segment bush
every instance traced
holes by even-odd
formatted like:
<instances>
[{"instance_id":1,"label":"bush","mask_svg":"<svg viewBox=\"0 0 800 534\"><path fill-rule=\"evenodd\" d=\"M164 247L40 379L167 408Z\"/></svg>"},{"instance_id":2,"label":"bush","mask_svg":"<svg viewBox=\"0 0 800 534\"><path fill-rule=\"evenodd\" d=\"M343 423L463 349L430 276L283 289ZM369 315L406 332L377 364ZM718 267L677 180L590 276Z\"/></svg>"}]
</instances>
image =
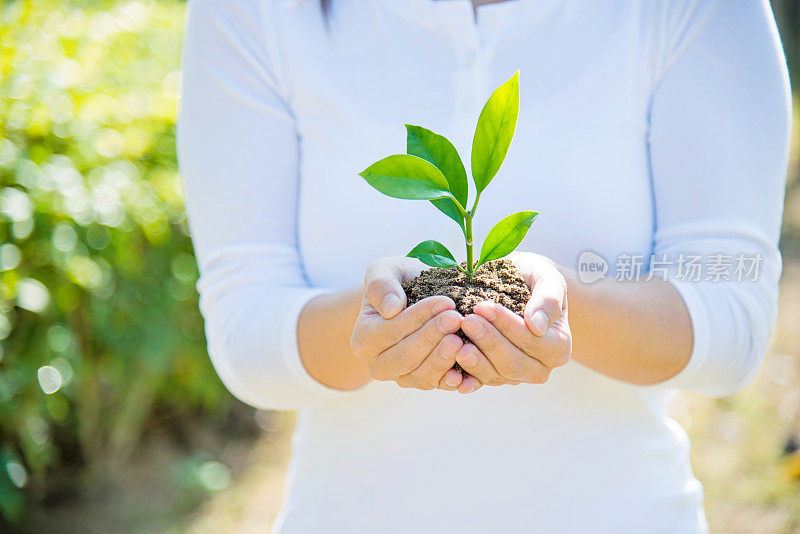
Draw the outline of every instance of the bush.
<instances>
[{"instance_id":1,"label":"bush","mask_svg":"<svg viewBox=\"0 0 800 534\"><path fill-rule=\"evenodd\" d=\"M0 4L0 252L0 511L7 520L17 520L24 508L23 487L59 464L125 457L131 451L155 406L171 410L225 410L230 401L207 359L195 288L197 272L188 235L174 150L174 123L179 87L179 56L184 4L176 1L91 2L39 0Z\"/></svg>"}]
</instances>

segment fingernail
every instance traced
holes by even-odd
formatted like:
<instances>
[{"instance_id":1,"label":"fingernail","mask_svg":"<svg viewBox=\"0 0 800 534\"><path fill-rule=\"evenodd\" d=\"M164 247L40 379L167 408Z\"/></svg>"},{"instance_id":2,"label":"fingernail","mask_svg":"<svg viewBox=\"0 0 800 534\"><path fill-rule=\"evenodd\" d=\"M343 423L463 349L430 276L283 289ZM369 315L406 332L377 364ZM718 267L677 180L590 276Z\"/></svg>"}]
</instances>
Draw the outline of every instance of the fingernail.
<instances>
[{"instance_id":1,"label":"fingernail","mask_svg":"<svg viewBox=\"0 0 800 534\"><path fill-rule=\"evenodd\" d=\"M442 349L441 354L445 359L451 359L456 354L460 347L457 343L450 339L446 339L444 342L444 345Z\"/></svg>"},{"instance_id":2,"label":"fingernail","mask_svg":"<svg viewBox=\"0 0 800 534\"><path fill-rule=\"evenodd\" d=\"M463 322L462 327L470 338L477 339L481 338L485 334L486 330L485 326L482 323L476 316L472 315L467 317Z\"/></svg>"},{"instance_id":3,"label":"fingernail","mask_svg":"<svg viewBox=\"0 0 800 534\"><path fill-rule=\"evenodd\" d=\"M460 377L457 377L449 373L448 374L445 379L446 384L452 387L454 387L458 386L461 382L461 381Z\"/></svg>"},{"instance_id":4,"label":"fingernail","mask_svg":"<svg viewBox=\"0 0 800 534\"><path fill-rule=\"evenodd\" d=\"M381 310L383 315L387 317L392 317L397 314L400 310L402 305L400 300L398 296L393 293L388 293L384 298L381 304Z\"/></svg>"},{"instance_id":5,"label":"fingernail","mask_svg":"<svg viewBox=\"0 0 800 534\"><path fill-rule=\"evenodd\" d=\"M458 327L459 323L459 318L453 314L447 313L440 316L437 323L439 328L441 332L445 334L453 332Z\"/></svg>"},{"instance_id":6,"label":"fingernail","mask_svg":"<svg viewBox=\"0 0 800 534\"><path fill-rule=\"evenodd\" d=\"M478 362L478 357L472 352L470 352L466 355L465 355L460 363L466 367L474 367Z\"/></svg>"},{"instance_id":7,"label":"fingernail","mask_svg":"<svg viewBox=\"0 0 800 534\"><path fill-rule=\"evenodd\" d=\"M543 335L546 331L548 327L549 321L547 316L542 310L538 310L532 315L531 321L536 331L539 335Z\"/></svg>"}]
</instances>

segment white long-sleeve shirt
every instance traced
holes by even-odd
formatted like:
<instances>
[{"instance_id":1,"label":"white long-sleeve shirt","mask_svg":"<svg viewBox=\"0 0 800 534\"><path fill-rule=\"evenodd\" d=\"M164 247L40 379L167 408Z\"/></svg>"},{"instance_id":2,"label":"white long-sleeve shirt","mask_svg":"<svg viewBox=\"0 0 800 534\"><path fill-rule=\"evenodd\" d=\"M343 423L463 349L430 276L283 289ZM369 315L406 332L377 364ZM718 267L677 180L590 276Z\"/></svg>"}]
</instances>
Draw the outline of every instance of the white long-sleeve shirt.
<instances>
[{"instance_id":1,"label":"white long-sleeve shirt","mask_svg":"<svg viewBox=\"0 0 800 534\"><path fill-rule=\"evenodd\" d=\"M238 398L261 408L300 409L286 499L277 527L280 532L391 532L692 533L705 531L701 486L690 473L687 436L665 413L675 388L725 396L744 386L758 369L774 319L780 263L777 249L790 121L787 73L767 0L519 0L481 6L476 23L470 2L458 0L335 0L327 28L316 0L191 0L186 31L178 145L190 222L201 273L199 287L211 358L223 382ZM380 157L405 151L405 123L422 125L452 139L467 165L475 122L487 95L519 68L521 104L516 135L503 168L482 197L475 230L481 238L503 215L532 208L542 213L519 249L538 252L573 267L583 251L591 250L611 263L607 276L619 275L623 257L660 258L667 254L674 275L692 255L761 258L757 280L717 280L705 270L700 281L672 279L687 305L694 332L694 350L687 368L659 386L641 387L616 381L573 362L555 371L547 385L486 387L471 395L404 390L392 383L374 382L352 393L332 390L315 381L304 369L297 350L296 325L300 309L316 295L361 284L366 266L381 256L403 254L419 241L436 238L456 252L464 248L459 228L426 202L390 200L375 191L357 174Z\"/></svg>"}]
</instances>

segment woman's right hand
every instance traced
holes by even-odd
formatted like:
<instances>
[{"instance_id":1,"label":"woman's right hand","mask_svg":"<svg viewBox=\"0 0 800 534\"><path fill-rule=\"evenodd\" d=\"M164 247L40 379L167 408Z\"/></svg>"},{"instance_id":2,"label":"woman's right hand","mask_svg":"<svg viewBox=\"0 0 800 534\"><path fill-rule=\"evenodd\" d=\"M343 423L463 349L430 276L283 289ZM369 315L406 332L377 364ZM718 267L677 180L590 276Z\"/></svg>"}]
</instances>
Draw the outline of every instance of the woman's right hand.
<instances>
[{"instance_id":1,"label":"woman's right hand","mask_svg":"<svg viewBox=\"0 0 800 534\"><path fill-rule=\"evenodd\" d=\"M457 355L464 343L455 333L460 329L463 318L456 310L454 302L449 297L437 296L424 299L406 308L407 299L401 284L420 274L424 266L417 260L405 257L389 257L377 260L367 269L361 309L354 328L350 343L353 353L368 364L372 378L381 381L394 381L402 387L429 390L437 388L452 391L457 390L463 379L460 371L453 369Z\"/></svg>"}]
</instances>

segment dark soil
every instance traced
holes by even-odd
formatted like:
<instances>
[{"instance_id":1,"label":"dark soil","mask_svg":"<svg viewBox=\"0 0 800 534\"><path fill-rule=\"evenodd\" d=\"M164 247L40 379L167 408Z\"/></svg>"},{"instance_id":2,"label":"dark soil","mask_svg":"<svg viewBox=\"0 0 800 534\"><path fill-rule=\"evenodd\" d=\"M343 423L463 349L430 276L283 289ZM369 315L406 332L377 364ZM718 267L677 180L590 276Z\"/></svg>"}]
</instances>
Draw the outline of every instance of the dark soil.
<instances>
[{"instance_id":1,"label":"dark soil","mask_svg":"<svg viewBox=\"0 0 800 534\"><path fill-rule=\"evenodd\" d=\"M482 265L471 281L458 268L433 268L425 270L416 278L402 285L407 296L409 306L427 297L438 295L448 296L455 302L457 311L464 316L472 313L474 306L480 302L490 300L498 303L521 316L531 295L528 286L511 261L506 259L499 259ZM465 342L470 341L460 329L457 333Z\"/></svg>"}]
</instances>

